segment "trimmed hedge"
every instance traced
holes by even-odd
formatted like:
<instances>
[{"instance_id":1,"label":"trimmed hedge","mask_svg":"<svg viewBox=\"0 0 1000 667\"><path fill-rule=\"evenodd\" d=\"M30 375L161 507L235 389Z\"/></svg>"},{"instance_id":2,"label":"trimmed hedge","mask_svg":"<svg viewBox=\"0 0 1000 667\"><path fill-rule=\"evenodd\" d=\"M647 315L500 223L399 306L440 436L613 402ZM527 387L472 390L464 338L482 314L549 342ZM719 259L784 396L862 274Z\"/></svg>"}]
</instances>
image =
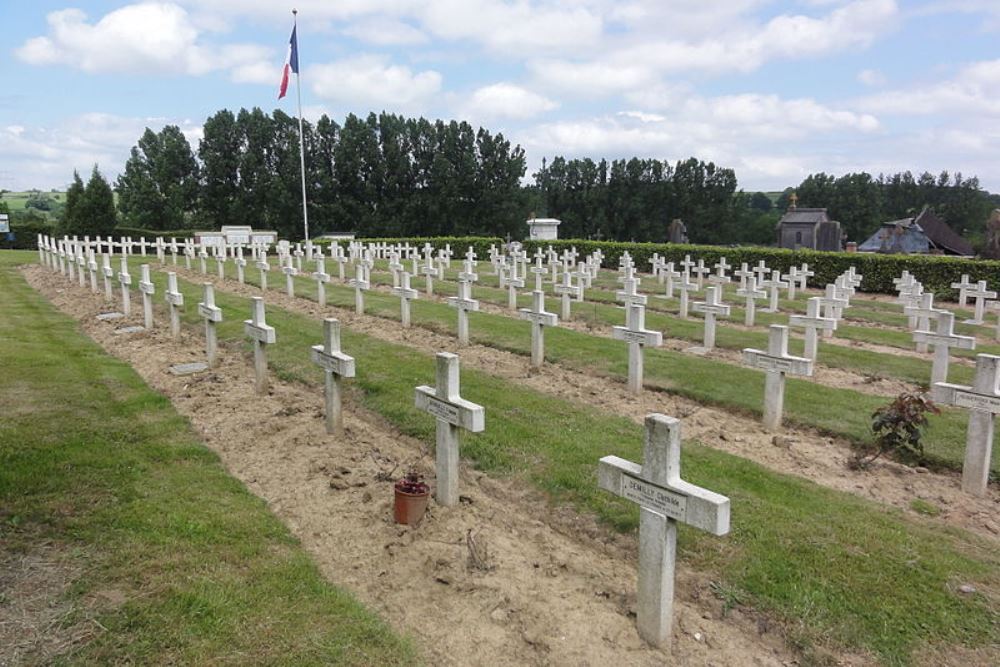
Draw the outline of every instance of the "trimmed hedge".
<instances>
[{"instance_id":1,"label":"trimmed hedge","mask_svg":"<svg viewBox=\"0 0 1000 667\"><path fill-rule=\"evenodd\" d=\"M768 267L786 272L789 268L806 263L815 274L809 281L810 286L821 288L852 266L864 277L860 288L863 292L896 294L893 282L906 269L939 298L955 298L956 292L950 284L959 282L964 273L973 281L985 280L991 290L1000 290L1000 261L925 255L891 255L780 249L761 247L732 247L686 244L634 243L570 239L553 241L522 241L523 248L531 255L539 247L552 247L558 252L575 247L582 257L600 248L605 256L604 267L616 267L623 252L629 252L639 271L651 271L650 261L654 253L677 264L688 254L694 260L702 259L710 267L723 256L736 267L745 262L751 266L763 259ZM416 238L375 238L355 239L362 242L408 243L420 247L428 242L437 249L449 243L459 259L463 255L467 246L472 245L480 258L486 257L491 244L501 245L504 240L497 237L446 237Z\"/></svg>"},{"instance_id":2,"label":"trimmed hedge","mask_svg":"<svg viewBox=\"0 0 1000 667\"><path fill-rule=\"evenodd\" d=\"M40 220L31 220L27 222L20 222L16 220L11 221L10 228L15 237L13 241L6 240L7 234L0 233L0 248L9 249L22 249L33 250L38 248L37 235L42 234L52 236L56 235L56 224L50 221Z\"/></svg>"}]
</instances>

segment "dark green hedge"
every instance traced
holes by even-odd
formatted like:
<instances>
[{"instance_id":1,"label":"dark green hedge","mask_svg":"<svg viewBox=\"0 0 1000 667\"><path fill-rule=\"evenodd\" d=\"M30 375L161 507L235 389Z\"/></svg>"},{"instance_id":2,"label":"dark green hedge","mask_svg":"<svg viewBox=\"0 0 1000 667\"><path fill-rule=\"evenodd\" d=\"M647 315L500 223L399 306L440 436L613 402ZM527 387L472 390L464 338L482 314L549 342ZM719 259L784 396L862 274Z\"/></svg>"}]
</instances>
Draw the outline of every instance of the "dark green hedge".
<instances>
[{"instance_id":1,"label":"dark green hedge","mask_svg":"<svg viewBox=\"0 0 1000 667\"><path fill-rule=\"evenodd\" d=\"M30 220L26 222L11 221L10 228L15 237L13 241L6 240L7 235L0 232L0 248L9 249L37 249L37 234L43 234L53 236L57 234L55 222L41 220Z\"/></svg>"}]
</instances>

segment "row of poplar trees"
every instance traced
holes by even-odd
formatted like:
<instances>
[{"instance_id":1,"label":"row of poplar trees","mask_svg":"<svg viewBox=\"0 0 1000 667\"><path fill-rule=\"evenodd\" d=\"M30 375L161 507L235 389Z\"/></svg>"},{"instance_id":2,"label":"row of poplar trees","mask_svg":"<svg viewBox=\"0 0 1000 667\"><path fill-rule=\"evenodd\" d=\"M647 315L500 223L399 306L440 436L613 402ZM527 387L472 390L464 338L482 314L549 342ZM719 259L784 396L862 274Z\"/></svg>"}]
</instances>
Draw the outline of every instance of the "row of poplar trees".
<instances>
[{"instance_id":1,"label":"row of poplar trees","mask_svg":"<svg viewBox=\"0 0 1000 667\"><path fill-rule=\"evenodd\" d=\"M500 135L459 122L430 121L383 113L362 118L350 114L341 125L324 115L316 124L304 123L306 185L311 236L331 231L353 231L363 236L449 235L521 233L525 195L519 183L525 171L524 151ZM284 238L302 238L302 217L298 120L277 109L271 116L256 108L237 112L222 109L207 120L196 153L178 127L168 125L159 132L147 129L134 148L116 184L122 225L150 230L173 230L243 224L276 231Z\"/></svg>"}]
</instances>

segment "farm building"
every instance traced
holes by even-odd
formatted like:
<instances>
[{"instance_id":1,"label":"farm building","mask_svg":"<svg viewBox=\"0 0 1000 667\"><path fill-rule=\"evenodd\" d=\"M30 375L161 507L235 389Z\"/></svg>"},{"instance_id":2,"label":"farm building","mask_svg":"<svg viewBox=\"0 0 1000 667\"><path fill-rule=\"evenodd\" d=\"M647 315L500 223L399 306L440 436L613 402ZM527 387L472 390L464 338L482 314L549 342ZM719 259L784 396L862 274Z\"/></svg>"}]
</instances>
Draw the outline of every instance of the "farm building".
<instances>
[{"instance_id":1,"label":"farm building","mask_svg":"<svg viewBox=\"0 0 1000 667\"><path fill-rule=\"evenodd\" d=\"M974 252L971 244L950 228L947 223L935 214L933 210L925 206L918 216L883 222L878 231L859 246L858 251L863 252L920 254L941 254L961 256L973 256Z\"/></svg>"}]
</instances>

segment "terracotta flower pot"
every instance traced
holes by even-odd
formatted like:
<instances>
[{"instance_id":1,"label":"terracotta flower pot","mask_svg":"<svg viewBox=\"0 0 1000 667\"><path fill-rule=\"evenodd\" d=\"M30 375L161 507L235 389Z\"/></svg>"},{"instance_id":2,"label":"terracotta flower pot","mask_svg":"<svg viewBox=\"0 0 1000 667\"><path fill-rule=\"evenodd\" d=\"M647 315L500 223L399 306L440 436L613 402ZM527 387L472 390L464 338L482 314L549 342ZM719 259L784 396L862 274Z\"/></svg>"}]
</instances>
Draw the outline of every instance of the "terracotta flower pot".
<instances>
[{"instance_id":1,"label":"terracotta flower pot","mask_svg":"<svg viewBox=\"0 0 1000 667\"><path fill-rule=\"evenodd\" d=\"M395 522L399 524L412 525L418 524L424 515L428 505L430 492L427 490L420 493L408 493L395 487L394 518Z\"/></svg>"}]
</instances>

